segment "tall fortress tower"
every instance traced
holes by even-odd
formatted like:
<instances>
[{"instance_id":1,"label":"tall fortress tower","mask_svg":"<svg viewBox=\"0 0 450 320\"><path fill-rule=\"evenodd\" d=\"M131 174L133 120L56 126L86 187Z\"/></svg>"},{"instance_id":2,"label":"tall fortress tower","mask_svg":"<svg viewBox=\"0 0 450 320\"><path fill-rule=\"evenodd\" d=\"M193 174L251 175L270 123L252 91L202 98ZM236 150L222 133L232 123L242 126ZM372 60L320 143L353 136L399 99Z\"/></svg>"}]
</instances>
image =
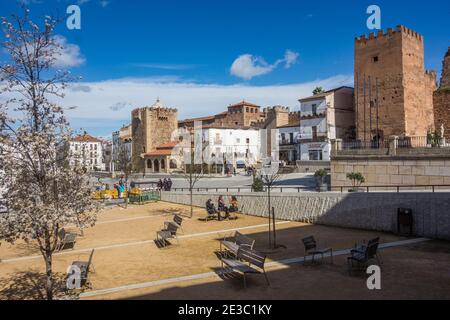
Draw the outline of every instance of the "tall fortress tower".
<instances>
[{"instance_id":1,"label":"tall fortress tower","mask_svg":"<svg viewBox=\"0 0 450 320\"><path fill-rule=\"evenodd\" d=\"M372 32L368 37L364 36L355 39L355 94L357 138L362 141L371 141L378 136L382 139L387 139L390 135L426 136L429 129L434 128L433 103L433 92L436 88L436 73L432 71L426 71L424 65L424 41L422 36L416 32L403 26L397 26L395 30L389 28L386 33L382 30L376 35Z\"/></svg>"},{"instance_id":2,"label":"tall fortress tower","mask_svg":"<svg viewBox=\"0 0 450 320\"><path fill-rule=\"evenodd\" d=\"M143 155L153 151L160 145L170 142L172 133L178 128L178 122L177 109L163 107L158 98L155 104L149 107L139 108L132 111L132 137L133 141L132 156L132 160L133 170L139 172L144 172L144 160Z\"/></svg>"}]
</instances>

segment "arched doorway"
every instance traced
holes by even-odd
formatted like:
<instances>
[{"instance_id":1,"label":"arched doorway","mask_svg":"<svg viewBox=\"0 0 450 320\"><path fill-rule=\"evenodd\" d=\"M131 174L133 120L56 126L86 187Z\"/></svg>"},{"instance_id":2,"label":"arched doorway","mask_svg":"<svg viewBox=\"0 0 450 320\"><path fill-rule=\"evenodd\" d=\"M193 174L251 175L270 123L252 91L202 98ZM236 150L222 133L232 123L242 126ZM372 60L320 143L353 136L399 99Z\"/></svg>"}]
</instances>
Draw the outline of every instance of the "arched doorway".
<instances>
[{"instance_id":1,"label":"arched doorway","mask_svg":"<svg viewBox=\"0 0 450 320\"><path fill-rule=\"evenodd\" d=\"M160 170L160 166L159 161L160 160L156 159L154 161L154 172L157 172L157 174Z\"/></svg>"},{"instance_id":2,"label":"arched doorway","mask_svg":"<svg viewBox=\"0 0 450 320\"><path fill-rule=\"evenodd\" d=\"M152 169L153 165L152 166L152 161L153 160L149 159L147 161L147 169Z\"/></svg>"},{"instance_id":3,"label":"arched doorway","mask_svg":"<svg viewBox=\"0 0 450 320\"><path fill-rule=\"evenodd\" d=\"M160 163L161 170L165 170L165 161L166 160L162 159L161 158Z\"/></svg>"}]
</instances>

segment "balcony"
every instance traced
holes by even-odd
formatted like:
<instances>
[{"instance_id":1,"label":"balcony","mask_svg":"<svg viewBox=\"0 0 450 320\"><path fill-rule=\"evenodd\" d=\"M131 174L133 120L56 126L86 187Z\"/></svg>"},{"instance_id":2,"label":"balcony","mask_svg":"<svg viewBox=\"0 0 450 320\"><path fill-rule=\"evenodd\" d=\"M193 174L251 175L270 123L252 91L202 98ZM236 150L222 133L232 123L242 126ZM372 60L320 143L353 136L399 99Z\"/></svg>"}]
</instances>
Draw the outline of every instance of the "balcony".
<instances>
[{"instance_id":1,"label":"balcony","mask_svg":"<svg viewBox=\"0 0 450 320\"><path fill-rule=\"evenodd\" d=\"M324 142L327 140L328 136L329 135L325 132L320 132L322 133L312 134L302 134L299 139L300 141L304 143L307 142Z\"/></svg>"}]
</instances>

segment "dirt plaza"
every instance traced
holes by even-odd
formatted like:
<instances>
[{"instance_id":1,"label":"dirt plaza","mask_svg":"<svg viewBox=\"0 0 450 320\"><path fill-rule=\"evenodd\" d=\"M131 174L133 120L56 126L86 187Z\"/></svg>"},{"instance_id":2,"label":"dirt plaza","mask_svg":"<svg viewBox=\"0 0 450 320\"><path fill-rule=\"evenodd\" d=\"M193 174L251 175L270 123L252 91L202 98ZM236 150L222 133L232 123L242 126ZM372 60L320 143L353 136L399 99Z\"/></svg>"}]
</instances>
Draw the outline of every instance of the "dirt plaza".
<instances>
[{"instance_id":1,"label":"dirt plaza","mask_svg":"<svg viewBox=\"0 0 450 320\"><path fill-rule=\"evenodd\" d=\"M89 287L79 295L80 299L268 299L450 299L450 243L443 241L402 237L388 233L314 225L289 221L277 221L277 242L287 248L268 251L266 270L270 283L269 287L261 275L248 276L248 287L244 290L241 274L224 274L219 258L220 240L231 235L237 230L255 240L255 249L263 252L268 250L268 219L239 214L237 220L215 221L202 221L206 214L204 208L195 208L193 218L188 218L190 207L162 202L140 206L130 205L126 208L116 207L101 211L96 226L85 230L83 236L76 228L70 231L79 233L75 247L55 253L53 265L56 274L63 276L72 261L87 260L91 251L95 249ZM36 245L32 243L17 242L13 245L2 243L0 247L0 299L41 299L43 287L39 282L44 272L44 264ZM349 275L347 265L348 252L355 244L380 236L382 263L381 290L369 290L366 284L367 274ZM166 248L158 248L155 243L156 232L163 227L165 221L170 221L174 212L184 216L183 228L176 241ZM321 247L332 247L334 251L333 261L327 257L315 264L303 263L304 249L301 239L313 235Z\"/></svg>"}]
</instances>

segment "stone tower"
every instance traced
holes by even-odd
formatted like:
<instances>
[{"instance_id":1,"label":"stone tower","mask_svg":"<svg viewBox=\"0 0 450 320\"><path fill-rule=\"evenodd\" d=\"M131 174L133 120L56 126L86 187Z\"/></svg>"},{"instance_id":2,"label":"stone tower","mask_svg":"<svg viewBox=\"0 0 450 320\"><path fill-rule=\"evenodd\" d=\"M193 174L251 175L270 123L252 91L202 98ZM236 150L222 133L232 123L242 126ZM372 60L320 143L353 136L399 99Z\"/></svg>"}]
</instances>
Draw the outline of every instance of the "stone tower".
<instances>
[{"instance_id":1,"label":"stone tower","mask_svg":"<svg viewBox=\"0 0 450 320\"><path fill-rule=\"evenodd\" d=\"M442 74L440 82L440 88L450 88L450 46L445 56L443 61L443 65Z\"/></svg>"},{"instance_id":2,"label":"stone tower","mask_svg":"<svg viewBox=\"0 0 450 320\"><path fill-rule=\"evenodd\" d=\"M280 106L274 106L272 107L268 107L263 110L264 117L262 118L265 120L261 120L253 126L263 129L267 129L267 135L266 139L267 145L266 144L267 151L272 150L272 139L271 130L275 130L281 126L287 125L290 123L290 119L291 115L288 107Z\"/></svg>"},{"instance_id":3,"label":"stone tower","mask_svg":"<svg viewBox=\"0 0 450 320\"><path fill-rule=\"evenodd\" d=\"M376 36L373 32L368 37L364 36L355 39L355 92L356 118L357 138L362 141L371 141L378 136L382 139L387 139L390 135L426 136L428 130L434 126L433 105L433 92L436 87L436 73L424 70L424 43L422 35L403 26L398 26L395 30L389 28L385 34L381 29Z\"/></svg>"},{"instance_id":4,"label":"stone tower","mask_svg":"<svg viewBox=\"0 0 450 320\"><path fill-rule=\"evenodd\" d=\"M435 130L440 134L442 126L444 129L444 136L447 142L450 142L450 46L443 60L443 67L441 80L439 89L434 93L433 100L434 108L435 126Z\"/></svg>"},{"instance_id":5,"label":"stone tower","mask_svg":"<svg viewBox=\"0 0 450 320\"><path fill-rule=\"evenodd\" d=\"M160 145L167 143L171 140L172 133L178 128L177 109L163 107L158 98L155 104L150 107L139 108L132 111L132 139L133 141L132 156L133 171L137 172L144 172L144 162L143 155L154 150Z\"/></svg>"}]
</instances>

